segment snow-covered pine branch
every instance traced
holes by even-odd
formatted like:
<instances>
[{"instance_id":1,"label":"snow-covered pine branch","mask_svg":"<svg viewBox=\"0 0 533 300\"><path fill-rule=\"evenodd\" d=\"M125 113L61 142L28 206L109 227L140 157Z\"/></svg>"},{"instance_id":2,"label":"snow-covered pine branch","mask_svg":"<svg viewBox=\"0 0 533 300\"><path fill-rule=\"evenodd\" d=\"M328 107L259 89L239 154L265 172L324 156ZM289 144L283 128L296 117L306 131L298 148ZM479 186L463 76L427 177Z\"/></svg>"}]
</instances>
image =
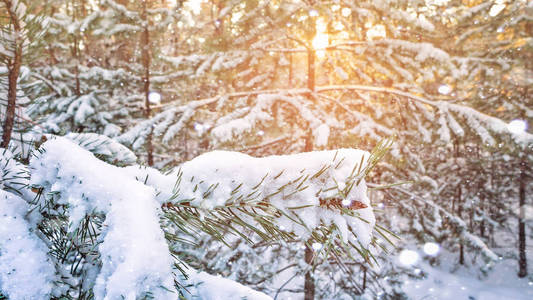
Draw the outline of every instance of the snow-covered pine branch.
<instances>
[{"instance_id":1,"label":"snow-covered pine branch","mask_svg":"<svg viewBox=\"0 0 533 300\"><path fill-rule=\"evenodd\" d=\"M139 297L150 293L159 299L175 299L173 292L174 280L172 267L173 261L159 224L159 206L155 199L155 191L132 178L119 169L97 159L89 152L84 150L69 140L62 138L57 138L46 142L41 147L41 153L30 161L31 184L41 189L41 196L36 204L40 209L52 215L66 214L68 221L67 232L75 235L82 232L82 220L93 215L103 215L105 219L99 232L94 232L99 238L98 251L100 255L101 267L83 258L81 268L84 272L78 275L82 281L92 282L83 288L92 289L96 299L124 297Z\"/></svg>"},{"instance_id":2,"label":"snow-covered pine branch","mask_svg":"<svg viewBox=\"0 0 533 300\"><path fill-rule=\"evenodd\" d=\"M293 108L289 111L294 112L313 130L317 147L326 144L329 133L324 137L318 129L324 127L341 129L344 125L337 121L338 116L330 113L319 105L309 103L306 99L299 96L310 92L305 89L280 89L276 90L257 90L246 92L236 92L204 99L191 101L184 105L180 105L176 102L165 103L155 108L166 110L157 114L151 119L143 121L119 137L118 140L129 145L135 145L134 150L143 145L143 137L149 133L148 128L153 127L157 135L162 135L164 143L168 143L183 130L187 129L187 125L200 111L208 106L223 103L227 109L229 103L236 105L234 110L229 110L227 114L212 123L208 120L204 121L205 126L216 143L252 132L261 124L267 124L274 121L280 122L280 118L273 115L275 105L283 103ZM514 134L507 129L507 123L499 119L485 114L465 105L429 99L407 92L392 88L361 85L337 85L333 86L320 86L315 89L318 96L330 101L350 115L356 125L351 130L359 129L358 135L368 135L376 140L392 134L394 130L377 118L359 113L356 108L351 108L349 104L338 101L327 95L350 91L397 96L397 100L407 102L412 101L416 103L411 113L421 113L421 119L428 119L430 128L436 126L441 134L439 138L445 143L450 142L450 135L443 134L451 129L455 135L462 136L466 129L473 131L487 144L494 145L495 141L491 133L501 137L508 137L521 147L526 147L533 143L533 135L528 133ZM244 98L253 100L253 106L246 106L247 110L237 114L239 108L238 101ZM440 113L439 123L431 124ZM369 100L362 105L372 105ZM326 143L317 142L325 138ZM460 125L457 118L461 120L464 125ZM365 98L364 93L358 95ZM421 126L419 121L416 125Z\"/></svg>"},{"instance_id":3,"label":"snow-covered pine branch","mask_svg":"<svg viewBox=\"0 0 533 300\"><path fill-rule=\"evenodd\" d=\"M372 155L363 151L346 149L335 151L312 152L295 155L254 158L243 154L217 151L206 154L184 164L175 172L164 175L152 169L139 167L119 168L105 163L67 139L58 137L45 142L30 163L31 185L38 190L39 196L34 204L50 218L66 218L66 237L78 239L87 230L88 222L96 222L89 235L99 254L99 258L87 254L80 248L81 257L69 262L79 265L72 274L74 282L84 282L81 292L86 293L92 289L97 300L117 296L134 297L151 294L161 299L174 299L174 280L180 280L172 266L179 261L172 257L160 221L167 219L163 226L167 230L200 229L208 232L222 228L241 228L245 231L234 230L233 234L240 235L253 228L261 239L311 242L316 241L328 247L356 248L365 260L369 260L367 247L373 242L374 215L366 193L365 176L390 145L386 143ZM184 273L190 275L193 283L207 279L186 268ZM214 287L210 283L196 287L199 294L211 292L201 289ZM48 239L54 239L53 235L46 235Z\"/></svg>"}]
</instances>

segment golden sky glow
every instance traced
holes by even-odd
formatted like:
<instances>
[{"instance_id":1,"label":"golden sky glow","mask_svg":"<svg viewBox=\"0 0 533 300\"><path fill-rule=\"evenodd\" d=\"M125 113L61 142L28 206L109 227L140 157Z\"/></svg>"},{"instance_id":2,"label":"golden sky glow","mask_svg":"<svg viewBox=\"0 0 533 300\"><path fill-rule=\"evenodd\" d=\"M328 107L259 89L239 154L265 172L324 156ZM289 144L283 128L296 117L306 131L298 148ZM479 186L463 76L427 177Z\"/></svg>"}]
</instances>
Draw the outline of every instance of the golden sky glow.
<instances>
[{"instance_id":1,"label":"golden sky glow","mask_svg":"<svg viewBox=\"0 0 533 300\"><path fill-rule=\"evenodd\" d=\"M325 49L329 44L329 37L327 33L327 25L325 21L321 18L317 20L316 27L316 34L312 41L312 45L315 50L316 50L317 57L321 58L325 56L325 51L322 49Z\"/></svg>"}]
</instances>

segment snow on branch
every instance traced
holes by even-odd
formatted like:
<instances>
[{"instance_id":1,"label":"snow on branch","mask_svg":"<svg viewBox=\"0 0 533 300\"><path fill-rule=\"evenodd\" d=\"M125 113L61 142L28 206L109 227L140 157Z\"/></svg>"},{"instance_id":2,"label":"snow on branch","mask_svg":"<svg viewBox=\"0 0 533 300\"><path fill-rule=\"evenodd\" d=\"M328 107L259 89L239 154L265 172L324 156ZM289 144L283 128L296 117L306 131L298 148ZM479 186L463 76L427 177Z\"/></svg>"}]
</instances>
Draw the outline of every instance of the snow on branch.
<instances>
[{"instance_id":1,"label":"snow on branch","mask_svg":"<svg viewBox=\"0 0 533 300\"><path fill-rule=\"evenodd\" d=\"M112 139L104 135L93 133L75 133L71 132L64 137L76 143L83 148L102 157L106 161L110 163L118 163L126 165L134 164L137 160L137 158L133 152L123 145Z\"/></svg>"},{"instance_id":2,"label":"snow on branch","mask_svg":"<svg viewBox=\"0 0 533 300\"><path fill-rule=\"evenodd\" d=\"M52 283L55 279L55 271L51 261L47 255L48 250L45 244L34 233L35 228L25 218L29 210L29 205L21 198L3 190L0 191L0 292L5 294L9 299L32 299L43 300L50 299L50 294L52 291Z\"/></svg>"},{"instance_id":3,"label":"snow on branch","mask_svg":"<svg viewBox=\"0 0 533 300\"><path fill-rule=\"evenodd\" d=\"M97 248L101 255L102 266L96 279L94 290L95 299L117 299L122 296L133 299L149 292L157 299L175 299L176 295L168 291L173 288L174 280L171 268L173 261L160 226L158 214L159 206L155 199L155 191L123 173L120 169L97 159L91 154L65 138L56 138L42 144L41 153L30 161L31 177L30 183L41 188L44 195L37 204L42 207L51 206L50 202L65 206L69 216L69 231L73 232L87 215L94 213L105 215L104 229L100 236L101 242Z\"/></svg>"},{"instance_id":4,"label":"snow on branch","mask_svg":"<svg viewBox=\"0 0 533 300\"><path fill-rule=\"evenodd\" d=\"M436 212L439 212L445 216L449 222L450 222L458 228L459 236L470 246L480 251L484 258L491 261L498 261L498 255L491 250L481 239L468 231L468 227L464 220L457 216L449 212L441 206L429 199L424 198L419 196L400 187L396 186L392 188L411 197L412 200L418 202L423 205L428 205L434 208Z\"/></svg>"},{"instance_id":5,"label":"snow on branch","mask_svg":"<svg viewBox=\"0 0 533 300\"><path fill-rule=\"evenodd\" d=\"M291 96L281 93L274 93L270 94L261 94L257 96L255 105L241 118L229 119L224 123L220 122L211 130L211 134L216 141L225 141L230 140L236 136L240 136L247 132L251 132L254 127L258 124L274 120L271 113L273 105L277 102L282 102L292 107L298 114L307 123L314 133L316 145L325 145L329 136L329 128L314 111L307 107L306 99L299 96Z\"/></svg>"},{"instance_id":6,"label":"snow on branch","mask_svg":"<svg viewBox=\"0 0 533 300\"><path fill-rule=\"evenodd\" d=\"M191 101L184 105L175 106L177 102L172 102L152 107L153 111L165 110L154 115L151 119L145 120L141 122L118 137L117 140L122 143L133 146L133 149L138 149L143 146L147 135L150 133L151 128L154 128L154 132L156 136L163 134L163 139L167 142L179 134L180 131L184 129L186 124L194 115L195 111L202 107L231 98L257 95L278 93L283 94L301 94L308 91L308 89L277 90L268 90L241 92L237 92L224 95L220 95L199 100Z\"/></svg>"},{"instance_id":7,"label":"snow on branch","mask_svg":"<svg viewBox=\"0 0 533 300\"><path fill-rule=\"evenodd\" d=\"M38 189L40 195L34 204L47 211L49 215L64 214L68 221L68 234L76 234L87 217L100 216L103 222L97 238L101 264L89 266L94 286L95 299L134 298L150 294L158 299L175 299L176 295L173 291L175 277L171 266L175 263L161 227L161 220L166 217L168 227L178 218L185 220L181 225L187 227L196 225L207 232L223 227L234 231L246 239L246 229L255 228L261 238L268 240L317 241L331 247L355 248L365 259L369 259L368 245L372 243L375 218L367 196L364 178L385 152L388 144L371 154L362 150L348 149L256 158L241 153L218 151L207 153L185 163L175 172L164 175L153 169L136 166L121 168L107 164L66 138L58 137L45 142L30 162L31 186ZM188 268L183 274L189 276L182 283L207 283L196 286L195 293L209 295L221 281ZM231 288L254 299L268 299L263 295L234 283Z\"/></svg>"},{"instance_id":8,"label":"snow on branch","mask_svg":"<svg viewBox=\"0 0 533 300\"><path fill-rule=\"evenodd\" d=\"M195 291L190 291L194 296L188 298L192 295L187 294L186 295L187 299L237 299L260 300L272 300L272 298L263 293L254 290L226 278L211 275L205 272L198 272L196 273L191 273L187 282L195 287Z\"/></svg>"},{"instance_id":9,"label":"snow on branch","mask_svg":"<svg viewBox=\"0 0 533 300\"><path fill-rule=\"evenodd\" d=\"M485 114L467 106L441 101L430 100L413 94L391 88L367 86L363 85L334 85L330 86L316 87L317 92L321 92L339 90L356 90L363 91L387 93L404 97L420 103L428 105L438 109L447 115L447 119L454 132L462 137L462 129L454 118L448 114L452 111L465 119L470 128L480 136L484 142L493 146L495 142L483 125L484 125L493 132L502 135L511 134L512 139L519 145L523 147L533 144L533 135L525 132L520 134L512 134L507 128L507 124L500 119Z\"/></svg>"},{"instance_id":10,"label":"snow on branch","mask_svg":"<svg viewBox=\"0 0 533 300\"><path fill-rule=\"evenodd\" d=\"M450 110L465 118L471 127L487 144L494 145L494 140L484 128L483 126L475 126L480 122L493 132L499 134L511 134L511 138L519 145L524 148L529 145L533 145L533 135L526 132L523 132L518 134L509 132L507 123L498 118L487 115L469 107L456 104L443 102L439 102L438 106L446 107Z\"/></svg>"},{"instance_id":11,"label":"snow on branch","mask_svg":"<svg viewBox=\"0 0 533 300\"><path fill-rule=\"evenodd\" d=\"M309 94L309 89L274 89L237 92L189 102L184 105L178 105L175 101L154 107L154 110L169 108L150 119L142 122L120 136L118 140L122 142L132 144L135 150L143 145L144 138L150 131L150 127L154 126L156 135L164 134L164 141L168 142L184 129L187 121L194 117L194 112L205 106L229 99L256 95L255 106L243 114L237 109L236 119L230 118L235 114L231 113L217 121L211 132L215 140L221 141L246 132L250 132L255 124L271 119L269 105L277 101L285 102L296 109L300 117L307 121L315 136L316 142L322 140L325 134L320 134L320 129L339 126L339 124L328 123L329 118L323 110L319 110L307 105L305 99L301 100L299 96ZM518 134L514 134L509 131L505 122L495 117L490 116L464 105L429 99L407 92L392 88L363 85L332 85L317 87L315 95L338 106L360 122L359 126L353 128L352 132L369 135L377 140L382 137L378 132L388 135L394 130L379 124L369 116L365 115L326 95L328 92L343 91L355 91L390 94L413 101L425 116L440 113L435 124L439 128L440 138L445 142L450 142L450 128L456 136L464 136L465 129L459 123L458 117L488 145L495 145L495 140L490 133L502 136L509 135L514 142L521 147L526 147L533 143L533 135L526 132Z\"/></svg>"},{"instance_id":12,"label":"snow on branch","mask_svg":"<svg viewBox=\"0 0 533 300\"><path fill-rule=\"evenodd\" d=\"M280 211L278 217L272 221L277 227L287 232L294 232L296 236L304 240L310 238L313 231L324 226L335 225L343 242L367 247L372 239L372 233L375 220L366 191L366 186L363 178L372 156L367 152L353 149L342 149L335 151L323 151L281 156L272 156L257 158L236 152L218 151L209 152L183 164L178 172L179 183L171 204L179 206L190 206L211 210L217 207L259 206L272 207ZM343 214L348 210L356 214Z\"/></svg>"},{"instance_id":13,"label":"snow on branch","mask_svg":"<svg viewBox=\"0 0 533 300\"><path fill-rule=\"evenodd\" d=\"M21 191L28 183L28 171L26 166L17 162L14 158L13 153L9 150L0 148L0 189L10 192L21 195Z\"/></svg>"}]
</instances>

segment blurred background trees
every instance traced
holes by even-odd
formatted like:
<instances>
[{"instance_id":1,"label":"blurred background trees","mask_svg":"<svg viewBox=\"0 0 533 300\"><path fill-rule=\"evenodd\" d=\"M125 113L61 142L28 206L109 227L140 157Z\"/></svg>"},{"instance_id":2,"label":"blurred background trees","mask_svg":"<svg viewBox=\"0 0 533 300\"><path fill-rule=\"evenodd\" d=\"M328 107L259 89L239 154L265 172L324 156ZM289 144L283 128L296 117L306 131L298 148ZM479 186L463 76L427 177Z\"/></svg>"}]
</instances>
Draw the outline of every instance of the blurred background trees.
<instances>
[{"instance_id":1,"label":"blurred background trees","mask_svg":"<svg viewBox=\"0 0 533 300\"><path fill-rule=\"evenodd\" d=\"M482 278L498 263L512 263L519 277L528 277L527 250L531 249L532 203L527 191L531 189L533 137L527 125L532 123L533 45L530 1L329 1L115 0L50 0L32 5L31 15L39 15L39 33L29 30L29 40L40 39L44 46L26 50L36 58L19 63L22 71L15 73L11 49L17 49L8 34L16 24L9 17L9 7L2 5L2 88L2 122L13 115L11 79L19 77L17 104L21 106L18 122L34 132L59 134L96 132L108 136L133 149L143 163L167 170L204 152L217 149L237 150L257 156L349 147L371 150L382 138L394 137L396 141L385 162L371 174L374 182L411 183L371 192L374 206L382 210L381 221L404 238L401 247L421 249L427 242L440 245L443 256L428 258L433 266L445 259L451 272L461 268L476 269ZM241 247L236 240L233 250L206 237L202 249L183 250L193 265L215 272L226 273L230 262L239 267L237 280L275 295L301 291L286 271L300 273L302 266L280 263L258 271L255 266L269 255L258 257L261 252L289 261L303 252L289 248ZM333 280L319 283L316 290L324 295L363 294L370 288L372 295L402 295L400 276L423 277L401 263L368 270L358 262L340 262L352 280L339 279L338 268L322 266L316 273ZM221 257L220 262L207 264L200 259L205 256Z\"/></svg>"}]
</instances>

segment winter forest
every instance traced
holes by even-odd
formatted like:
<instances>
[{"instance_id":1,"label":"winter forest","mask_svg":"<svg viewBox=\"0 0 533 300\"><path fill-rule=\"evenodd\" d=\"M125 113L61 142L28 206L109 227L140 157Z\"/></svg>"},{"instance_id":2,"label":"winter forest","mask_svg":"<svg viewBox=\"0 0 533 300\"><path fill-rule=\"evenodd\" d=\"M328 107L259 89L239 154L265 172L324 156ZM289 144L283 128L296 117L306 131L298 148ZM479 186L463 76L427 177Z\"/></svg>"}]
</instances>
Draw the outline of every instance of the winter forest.
<instances>
[{"instance_id":1,"label":"winter forest","mask_svg":"<svg viewBox=\"0 0 533 300\"><path fill-rule=\"evenodd\" d=\"M0 2L0 299L107 299L305 300L334 299L437 299L472 300L533 299L533 130L533 49L533 0L4 0Z\"/></svg>"}]
</instances>

